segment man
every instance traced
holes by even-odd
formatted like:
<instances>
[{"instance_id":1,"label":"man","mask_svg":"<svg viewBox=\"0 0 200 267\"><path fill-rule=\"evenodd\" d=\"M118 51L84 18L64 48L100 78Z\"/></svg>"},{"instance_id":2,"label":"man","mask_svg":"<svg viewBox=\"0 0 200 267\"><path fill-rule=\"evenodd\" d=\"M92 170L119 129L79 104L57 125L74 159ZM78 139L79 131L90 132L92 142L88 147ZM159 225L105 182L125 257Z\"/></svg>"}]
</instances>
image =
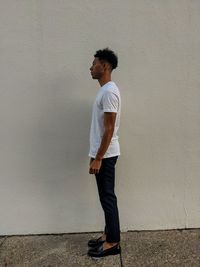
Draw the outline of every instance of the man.
<instances>
[{"instance_id":1,"label":"man","mask_svg":"<svg viewBox=\"0 0 200 267\"><path fill-rule=\"evenodd\" d=\"M101 87L100 88L93 106L93 110L90 134L90 150L89 154L90 160L89 173L95 175L97 184L100 201L105 215L105 227L104 234L97 239L89 240L88 245L90 248L88 251L88 255L95 258L98 258L110 255L115 255L120 253L120 231L118 209L116 196L114 192L115 176L115 165L120 154L120 150L117 133L120 121L120 112L121 102L119 89L113 81L111 81L111 74L118 64L118 59L115 53L107 48L102 50L98 50L94 56L94 60L90 69L92 78L97 79Z\"/></svg>"}]
</instances>

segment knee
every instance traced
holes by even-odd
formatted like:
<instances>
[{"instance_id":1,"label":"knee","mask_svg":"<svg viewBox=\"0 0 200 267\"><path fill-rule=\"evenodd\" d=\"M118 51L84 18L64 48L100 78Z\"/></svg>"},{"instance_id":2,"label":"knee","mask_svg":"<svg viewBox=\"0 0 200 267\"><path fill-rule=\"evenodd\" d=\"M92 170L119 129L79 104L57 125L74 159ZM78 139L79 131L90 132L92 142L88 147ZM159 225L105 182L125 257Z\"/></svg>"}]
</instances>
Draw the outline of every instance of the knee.
<instances>
[{"instance_id":1,"label":"knee","mask_svg":"<svg viewBox=\"0 0 200 267\"><path fill-rule=\"evenodd\" d=\"M117 205L117 198L115 194L108 194L106 195L105 195L100 199L101 203L104 208L104 209L109 210L113 210L113 207L114 209Z\"/></svg>"}]
</instances>

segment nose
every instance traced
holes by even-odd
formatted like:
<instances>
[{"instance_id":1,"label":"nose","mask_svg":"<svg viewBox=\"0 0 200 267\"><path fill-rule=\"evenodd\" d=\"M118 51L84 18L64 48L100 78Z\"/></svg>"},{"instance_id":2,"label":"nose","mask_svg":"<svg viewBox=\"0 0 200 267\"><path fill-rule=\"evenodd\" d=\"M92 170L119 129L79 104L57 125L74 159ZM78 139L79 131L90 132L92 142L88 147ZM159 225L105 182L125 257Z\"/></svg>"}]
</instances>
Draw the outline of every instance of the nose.
<instances>
[{"instance_id":1,"label":"nose","mask_svg":"<svg viewBox=\"0 0 200 267\"><path fill-rule=\"evenodd\" d=\"M90 68L90 71L92 71L92 65Z\"/></svg>"}]
</instances>

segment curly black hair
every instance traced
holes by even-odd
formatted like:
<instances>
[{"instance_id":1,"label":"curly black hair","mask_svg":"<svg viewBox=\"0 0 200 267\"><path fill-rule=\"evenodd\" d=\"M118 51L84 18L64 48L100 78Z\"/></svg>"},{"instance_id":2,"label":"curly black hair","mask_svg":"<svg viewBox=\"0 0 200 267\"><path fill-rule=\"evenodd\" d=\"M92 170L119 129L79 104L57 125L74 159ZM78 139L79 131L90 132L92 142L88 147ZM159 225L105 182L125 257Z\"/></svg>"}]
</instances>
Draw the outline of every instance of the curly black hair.
<instances>
[{"instance_id":1,"label":"curly black hair","mask_svg":"<svg viewBox=\"0 0 200 267\"><path fill-rule=\"evenodd\" d=\"M116 54L111 50L108 48L107 48L100 50L96 51L96 55L95 53L94 57L98 57L100 60L104 60L110 64L112 68L112 70L116 68L117 68L118 64L118 58Z\"/></svg>"}]
</instances>

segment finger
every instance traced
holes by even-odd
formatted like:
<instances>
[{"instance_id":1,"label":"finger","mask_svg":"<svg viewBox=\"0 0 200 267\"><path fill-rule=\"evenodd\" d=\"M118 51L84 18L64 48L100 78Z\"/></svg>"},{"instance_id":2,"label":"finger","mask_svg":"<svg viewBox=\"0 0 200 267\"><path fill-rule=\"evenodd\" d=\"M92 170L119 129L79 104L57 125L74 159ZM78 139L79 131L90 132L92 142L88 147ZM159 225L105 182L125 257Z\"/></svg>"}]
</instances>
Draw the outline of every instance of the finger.
<instances>
[{"instance_id":1,"label":"finger","mask_svg":"<svg viewBox=\"0 0 200 267\"><path fill-rule=\"evenodd\" d=\"M99 173L99 169L95 169L95 174L98 174Z\"/></svg>"},{"instance_id":2,"label":"finger","mask_svg":"<svg viewBox=\"0 0 200 267\"><path fill-rule=\"evenodd\" d=\"M89 174L93 174L93 171L90 167L89 172Z\"/></svg>"}]
</instances>

